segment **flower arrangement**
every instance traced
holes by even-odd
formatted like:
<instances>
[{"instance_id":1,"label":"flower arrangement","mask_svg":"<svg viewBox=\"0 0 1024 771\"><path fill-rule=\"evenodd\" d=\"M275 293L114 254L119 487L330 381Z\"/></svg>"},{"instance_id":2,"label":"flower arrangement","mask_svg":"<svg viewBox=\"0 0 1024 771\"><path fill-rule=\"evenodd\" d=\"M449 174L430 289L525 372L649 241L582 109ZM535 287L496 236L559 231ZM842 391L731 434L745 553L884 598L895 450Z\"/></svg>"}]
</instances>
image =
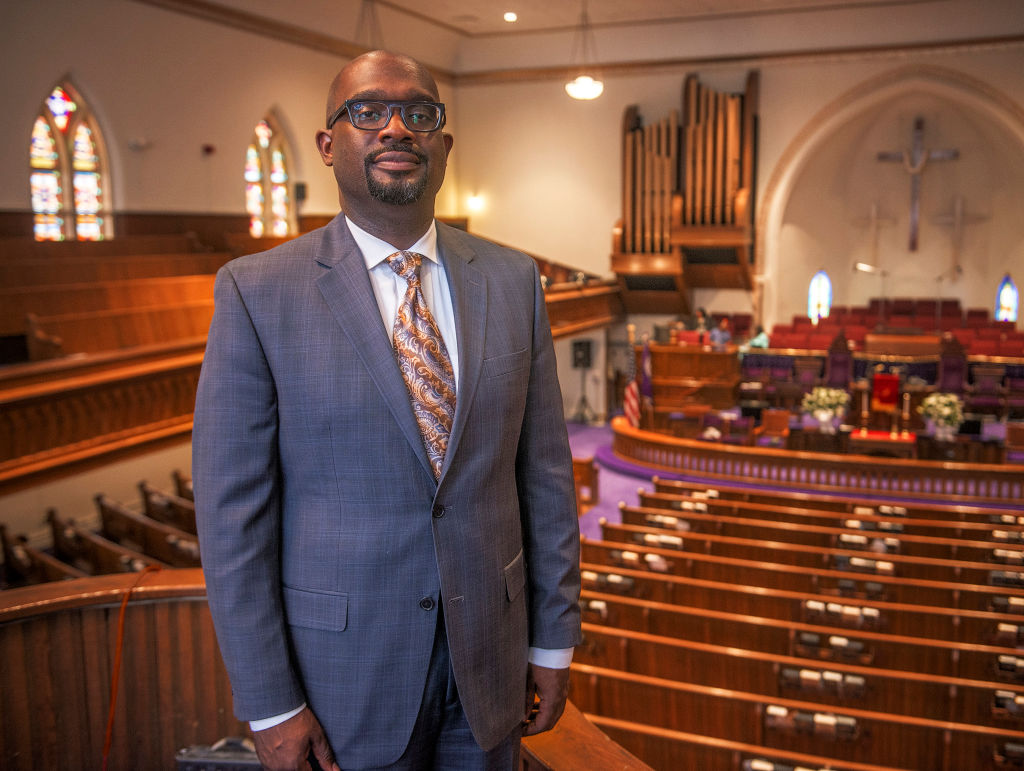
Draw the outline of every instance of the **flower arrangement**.
<instances>
[{"instance_id":1,"label":"flower arrangement","mask_svg":"<svg viewBox=\"0 0 1024 771\"><path fill-rule=\"evenodd\" d=\"M842 417L850 400L849 394L845 390L818 386L804 395L801 404L802 412L809 414L821 421L831 420L834 416Z\"/></svg>"},{"instance_id":2,"label":"flower arrangement","mask_svg":"<svg viewBox=\"0 0 1024 771\"><path fill-rule=\"evenodd\" d=\"M932 393L925 397L917 409L922 416L930 420L937 426L957 427L963 420L963 403L957 395L950 393Z\"/></svg>"}]
</instances>

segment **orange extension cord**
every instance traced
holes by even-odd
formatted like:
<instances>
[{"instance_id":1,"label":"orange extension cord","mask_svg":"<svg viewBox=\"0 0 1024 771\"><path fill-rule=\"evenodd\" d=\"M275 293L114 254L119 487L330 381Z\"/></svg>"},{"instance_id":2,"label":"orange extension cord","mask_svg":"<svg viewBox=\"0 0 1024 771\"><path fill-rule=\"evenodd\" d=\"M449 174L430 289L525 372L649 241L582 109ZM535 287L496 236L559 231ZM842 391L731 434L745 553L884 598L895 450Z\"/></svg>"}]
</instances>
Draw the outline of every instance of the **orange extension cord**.
<instances>
[{"instance_id":1,"label":"orange extension cord","mask_svg":"<svg viewBox=\"0 0 1024 771\"><path fill-rule=\"evenodd\" d=\"M147 565L139 574L134 583L127 589L121 603L119 614L115 656L110 689L110 702L102 760L102 771L107 771L108 761L114 724L124 636L124 625L127 606L133 591L139 586L146 575L161 569L159 565Z\"/></svg>"}]
</instances>

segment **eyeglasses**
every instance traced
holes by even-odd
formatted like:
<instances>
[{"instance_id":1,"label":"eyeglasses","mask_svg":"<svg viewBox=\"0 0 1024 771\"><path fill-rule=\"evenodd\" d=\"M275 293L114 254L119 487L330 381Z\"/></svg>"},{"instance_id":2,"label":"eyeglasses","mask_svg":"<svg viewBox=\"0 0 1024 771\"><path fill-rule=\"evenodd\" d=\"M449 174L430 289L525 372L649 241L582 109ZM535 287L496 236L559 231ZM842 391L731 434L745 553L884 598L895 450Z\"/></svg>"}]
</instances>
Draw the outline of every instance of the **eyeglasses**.
<instances>
[{"instance_id":1,"label":"eyeglasses","mask_svg":"<svg viewBox=\"0 0 1024 771\"><path fill-rule=\"evenodd\" d=\"M400 113L404 124L410 131L423 132L435 131L443 125L445 116L445 107L444 103L426 102L411 102L401 101L395 102L348 100L327 120L327 129L331 129L342 113L347 112L350 122L355 128L369 131L382 129L389 125L396 108Z\"/></svg>"}]
</instances>

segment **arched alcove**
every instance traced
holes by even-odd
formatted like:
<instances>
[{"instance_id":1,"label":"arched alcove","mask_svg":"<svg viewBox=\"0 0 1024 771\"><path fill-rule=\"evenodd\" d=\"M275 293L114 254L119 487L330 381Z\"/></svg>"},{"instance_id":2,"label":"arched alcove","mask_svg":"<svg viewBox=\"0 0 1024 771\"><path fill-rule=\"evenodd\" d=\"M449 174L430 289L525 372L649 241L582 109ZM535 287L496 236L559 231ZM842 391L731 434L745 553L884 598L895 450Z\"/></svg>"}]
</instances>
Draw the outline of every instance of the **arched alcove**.
<instances>
[{"instance_id":1,"label":"arched alcove","mask_svg":"<svg viewBox=\"0 0 1024 771\"><path fill-rule=\"evenodd\" d=\"M988 307L993 290L1005 271L1024 263L1024 223L1018 213L1024 208L1024 111L1010 99L962 73L938 68L909 67L876 77L856 87L819 112L789 144L763 191L758 225L757 272L765 276L760 304L765 321L786 320L804 306L806 282L822 267L836 278L835 303L858 306L877 296L939 296L959 298L964 307ZM878 161L878 152L910 149L916 119L923 119L923 143L925 150L957 149L958 160L930 160L920 178L919 247L909 249L911 177L903 163ZM861 261L879 268L875 273L854 273L853 264ZM959 231L952 224L958 207L962 215Z\"/></svg>"}]
</instances>

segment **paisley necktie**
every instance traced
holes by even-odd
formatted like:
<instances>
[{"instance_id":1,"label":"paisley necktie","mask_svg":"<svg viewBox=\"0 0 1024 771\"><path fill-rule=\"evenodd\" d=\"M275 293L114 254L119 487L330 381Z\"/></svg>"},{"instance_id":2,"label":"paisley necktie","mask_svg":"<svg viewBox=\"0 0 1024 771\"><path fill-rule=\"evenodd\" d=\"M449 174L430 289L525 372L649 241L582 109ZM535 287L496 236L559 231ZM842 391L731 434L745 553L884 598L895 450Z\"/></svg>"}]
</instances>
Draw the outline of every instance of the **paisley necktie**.
<instances>
[{"instance_id":1,"label":"paisley necktie","mask_svg":"<svg viewBox=\"0 0 1024 771\"><path fill-rule=\"evenodd\" d=\"M447 350L436 323L425 301L421 287L419 271L424 256L414 252L400 251L389 256L386 261L392 270L407 281L408 288L399 306L393 330L394 349L435 477L439 478L450 434L455 408L456 391L453 369Z\"/></svg>"}]
</instances>

